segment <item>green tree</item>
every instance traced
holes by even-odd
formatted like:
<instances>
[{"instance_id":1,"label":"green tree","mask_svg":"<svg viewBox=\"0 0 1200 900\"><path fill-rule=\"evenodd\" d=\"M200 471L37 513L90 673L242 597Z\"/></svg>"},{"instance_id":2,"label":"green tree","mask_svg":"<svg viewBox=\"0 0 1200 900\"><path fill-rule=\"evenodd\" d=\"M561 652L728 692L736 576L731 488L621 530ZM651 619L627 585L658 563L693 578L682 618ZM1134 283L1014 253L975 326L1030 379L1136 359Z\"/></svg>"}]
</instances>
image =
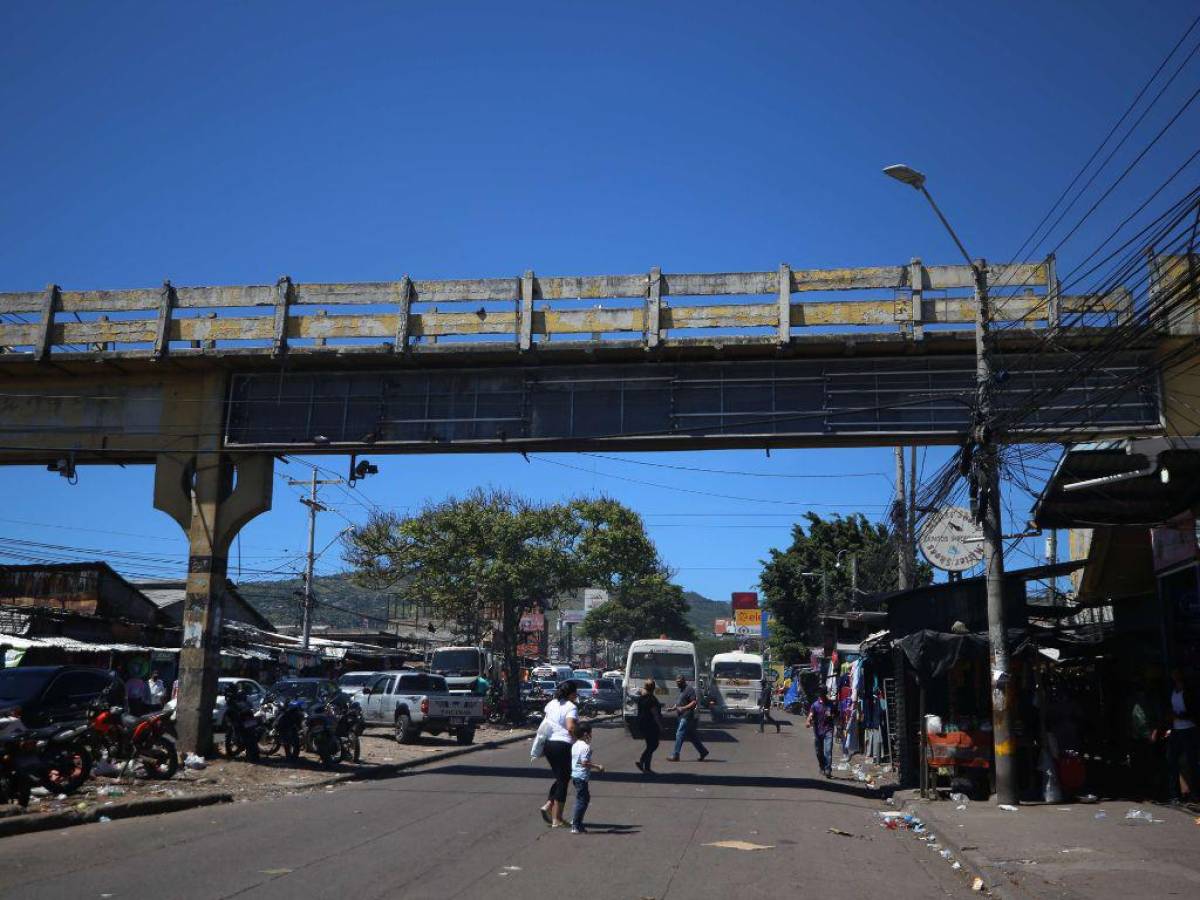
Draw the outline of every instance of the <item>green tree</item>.
<instances>
[{"instance_id":1,"label":"green tree","mask_svg":"<svg viewBox=\"0 0 1200 900\"><path fill-rule=\"evenodd\" d=\"M670 582L671 573L661 559L640 515L618 501L603 497L575 499L569 507L576 524L573 550L577 575L581 584L606 588L610 601L590 611L581 628L581 635L594 640L607 640L622 644L635 639L666 634L670 637L690 640L694 632L686 617L688 608L681 587Z\"/></svg>"},{"instance_id":2,"label":"green tree","mask_svg":"<svg viewBox=\"0 0 1200 900\"><path fill-rule=\"evenodd\" d=\"M822 639L819 617L823 613L849 609L878 608L871 596L898 588L897 549L885 526L871 522L862 514L824 518L812 513L806 513L806 524L798 523L792 527L792 544L785 550L771 549L767 560L762 561L760 584L765 606L772 615L771 646L784 662L793 661L807 653L807 647L819 645ZM915 584L920 585L931 583L932 568L922 561L915 569Z\"/></svg>"},{"instance_id":3,"label":"green tree","mask_svg":"<svg viewBox=\"0 0 1200 900\"><path fill-rule=\"evenodd\" d=\"M547 599L579 584L573 544L579 527L564 505L537 505L508 492L476 490L464 497L426 505L419 514L404 518L388 512L373 514L365 524L353 528L344 539L344 554L360 584L378 589L396 586L405 599L420 600L461 626L466 634L479 635L491 618L499 621L504 651L510 709L516 718L520 709L517 647L521 614L537 608Z\"/></svg>"}]
</instances>

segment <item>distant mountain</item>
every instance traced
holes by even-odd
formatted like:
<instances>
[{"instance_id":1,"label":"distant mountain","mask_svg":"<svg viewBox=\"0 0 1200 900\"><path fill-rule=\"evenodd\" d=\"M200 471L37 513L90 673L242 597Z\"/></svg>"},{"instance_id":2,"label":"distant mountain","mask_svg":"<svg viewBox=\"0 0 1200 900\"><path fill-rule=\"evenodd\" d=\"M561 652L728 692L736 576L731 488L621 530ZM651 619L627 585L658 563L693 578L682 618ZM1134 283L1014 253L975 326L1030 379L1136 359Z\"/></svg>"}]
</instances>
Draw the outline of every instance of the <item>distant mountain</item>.
<instances>
[{"instance_id":1,"label":"distant mountain","mask_svg":"<svg viewBox=\"0 0 1200 900\"><path fill-rule=\"evenodd\" d=\"M355 585L348 573L314 577L314 590L317 601L313 624L344 628L369 627L383 629L387 621L388 602L386 597ZM238 585L238 592L259 611L276 625L298 625L302 621L301 598L303 583L299 578L275 581L243 582Z\"/></svg>"},{"instance_id":2,"label":"distant mountain","mask_svg":"<svg viewBox=\"0 0 1200 900\"><path fill-rule=\"evenodd\" d=\"M688 620L697 630L701 637L712 636L714 620L718 618L728 618L730 614L730 607L728 602L711 600L693 591L685 591L684 596L689 608L687 615Z\"/></svg>"}]
</instances>

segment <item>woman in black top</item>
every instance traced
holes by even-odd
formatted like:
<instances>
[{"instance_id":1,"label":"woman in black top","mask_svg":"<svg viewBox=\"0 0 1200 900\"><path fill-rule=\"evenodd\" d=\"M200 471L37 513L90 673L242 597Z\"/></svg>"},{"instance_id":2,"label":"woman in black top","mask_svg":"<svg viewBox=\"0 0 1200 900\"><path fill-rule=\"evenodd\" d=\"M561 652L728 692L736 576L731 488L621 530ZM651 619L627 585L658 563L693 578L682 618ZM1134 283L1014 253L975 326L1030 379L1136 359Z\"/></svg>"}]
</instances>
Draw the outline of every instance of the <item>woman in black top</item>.
<instances>
[{"instance_id":1,"label":"woman in black top","mask_svg":"<svg viewBox=\"0 0 1200 900\"><path fill-rule=\"evenodd\" d=\"M652 757L659 745L661 728L661 705L656 696L656 684L654 679L647 679L637 697L637 706L636 723L645 743L645 748L639 760L635 761L635 765L646 775L655 775L651 768Z\"/></svg>"}]
</instances>

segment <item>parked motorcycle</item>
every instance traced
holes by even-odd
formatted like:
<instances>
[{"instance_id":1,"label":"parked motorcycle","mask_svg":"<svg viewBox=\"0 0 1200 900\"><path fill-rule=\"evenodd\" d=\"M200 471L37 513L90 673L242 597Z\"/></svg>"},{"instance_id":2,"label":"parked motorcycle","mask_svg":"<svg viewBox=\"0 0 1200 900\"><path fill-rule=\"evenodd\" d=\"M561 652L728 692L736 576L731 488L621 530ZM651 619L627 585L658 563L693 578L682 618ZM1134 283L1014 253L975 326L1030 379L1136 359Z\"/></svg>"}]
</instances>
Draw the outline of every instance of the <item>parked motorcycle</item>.
<instances>
[{"instance_id":1,"label":"parked motorcycle","mask_svg":"<svg viewBox=\"0 0 1200 900\"><path fill-rule=\"evenodd\" d=\"M94 757L106 755L111 762L124 761L139 762L151 778L170 779L177 772L179 763L174 734L167 713L158 711L139 716L129 715L122 706L111 706L102 700L91 706L87 733L80 736L80 742L86 745Z\"/></svg>"},{"instance_id":2,"label":"parked motorcycle","mask_svg":"<svg viewBox=\"0 0 1200 900\"><path fill-rule=\"evenodd\" d=\"M16 801L23 806L27 804L32 787L39 785L56 794L71 794L88 779L92 766L92 756L83 739L88 729L87 724L53 725L38 729L29 729L17 718L0 718L0 803Z\"/></svg>"},{"instance_id":3,"label":"parked motorcycle","mask_svg":"<svg viewBox=\"0 0 1200 900\"><path fill-rule=\"evenodd\" d=\"M301 732L305 715L305 701L299 698L288 698L269 693L261 705L257 715L261 723L258 740L258 749L261 755L272 755L282 748L287 759L292 760L298 758L301 746Z\"/></svg>"},{"instance_id":4,"label":"parked motorcycle","mask_svg":"<svg viewBox=\"0 0 1200 900\"><path fill-rule=\"evenodd\" d=\"M361 736L366 727L360 704L339 695L328 702L327 707L334 717L335 721L334 733L339 743L341 761L358 763L361 756Z\"/></svg>"},{"instance_id":5,"label":"parked motorcycle","mask_svg":"<svg viewBox=\"0 0 1200 900\"><path fill-rule=\"evenodd\" d=\"M306 709L300 734L300 741L303 748L317 755L325 767L330 768L336 766L341 756L341 746L337 734L337 718L331 710L329 703L321 704L312 703Z\"/></svg>"},{"instance_id":6,"label":"parked motorcycle","mask_svg":"<svg viewBox=\"0 0 1200 900\"><path fill-rule=\"evenodd\" d=\"M232 759L244 752L248 761L257 763L260 757L259 744L263 723L257 716L247 692L241 685L233 684L226 690L226 727L224 739L225 756Z\"/></svg>"}]
</instances>

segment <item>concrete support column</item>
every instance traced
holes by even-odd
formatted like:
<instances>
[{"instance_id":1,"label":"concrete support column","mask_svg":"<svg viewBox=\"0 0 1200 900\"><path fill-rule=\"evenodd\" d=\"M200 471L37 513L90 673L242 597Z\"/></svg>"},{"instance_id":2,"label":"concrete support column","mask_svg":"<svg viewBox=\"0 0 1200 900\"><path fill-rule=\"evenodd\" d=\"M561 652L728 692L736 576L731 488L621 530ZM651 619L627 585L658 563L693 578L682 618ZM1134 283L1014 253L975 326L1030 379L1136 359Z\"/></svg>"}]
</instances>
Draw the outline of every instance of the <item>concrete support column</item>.
<instances>
[{"instance_id":1,"label":"concrete support column","mask_svg":"<svg viewBox=\"0 0 1200 900\"><path fill-rule=\"evenodd\" d=\"M177 434L189 434L193 449L157 455L154 506L172 516L189 537L189 552L176 718L180 752L208 753L212 743L211 712L215 704L221 637L222 602L226 587L228 549L243 524L271 507L273 459L269 454L240 454L233 456L221 452L226 384L223 374L211 373L197 379L179 392L191 389L192 393L167 406Z\"/></svg>"}]
</instances>

